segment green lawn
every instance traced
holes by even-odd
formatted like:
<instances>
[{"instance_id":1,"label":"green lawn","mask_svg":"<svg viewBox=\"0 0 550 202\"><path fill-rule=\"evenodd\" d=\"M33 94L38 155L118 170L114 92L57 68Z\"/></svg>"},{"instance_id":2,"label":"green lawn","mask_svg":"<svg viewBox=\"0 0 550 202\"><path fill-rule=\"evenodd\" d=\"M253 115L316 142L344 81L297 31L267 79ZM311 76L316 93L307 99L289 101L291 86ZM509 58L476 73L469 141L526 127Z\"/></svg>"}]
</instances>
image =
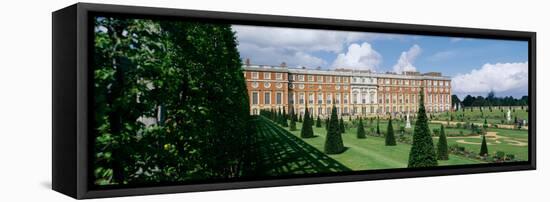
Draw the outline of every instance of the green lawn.
<instances>
[{"instance_id":1,"label":"green lawn","mask_svg":"<svg viewBox=\"0 0 550 202\"><path fill-rule=\"evenodd\" d=\"M505 137L508 139L499 139L500 143L497 144L492 140L488 138L487 141L494 144L488 146L490 154L500 151L504 152L507 154L514 154L518 160L528 160L528 146L526 145L521 146L513 145L514 140L526 143L528 143L528 130L523 130L511 129L495 128L489 127L488 132L497 132L497 135ZM477 136L467 136L459 138L448 137L448 145L457 144L460 146L464 146L467 150L474 151L479 151L481 145L461 143L456 141L463 139L468 142L479 143L481 142L481 138ZM446 135L459 135L461 130L466 135L471 133L471 129L445 128ZM380 129L382 133L385 133L387 126L387 121L383 120L380 120ZM399 126L404 126L404 123L400 121L395 121L393 127L398 135ZM441 124L435 123L430 123L429 126L431 130L436 129L440 129ZM366 128L368 132L372 128L376 128L376 121L374 121L372 126L367 126ZM412 123L412 129L405 129L406 133L412 134L414 127L414 123ZM434 142L435 144L438 138L434 137ZM384 139L380 138L383 143ZM351 129L355 132L355 128ZM323 131L317 131L324 133L324 129Z\"/></svg>"},{"instance_id":2,"label":"green lawn","mask_svg":"<svg viewBox=\"0 0 550 202\"><path fill-rule=\"evenodd\" d=\"M281 176L295 174L312 174L334 172L349 171L350 169L313 147L293 135L284 129L263 117L259 117L256 121L256 125L258 133L258 140L260 159L260 167L257 172L271 176Z\"/></svg>"},{"instance_id":3,"label":"green lawn","mask_svg":"<svg viewBox=\"0 0 550 202\"><path fill-rule=\"evenodd\" d=\"M367 139L356 139L356 129L352 128L347 130L343 135L344 145L348 148L344 153L335 155L328 155L352 170L390 169L393 168L407 168L409 151L411 146L407 144L403 144L399 143L395 146L384 146L384 138L378 137L368 136ZM321 151L323 150L326 132L325 128L319 128L313 127L316 138L301 139ZM450 155L450 160L446 161L439 161L439 165L450 165L471 164L482 163L481 161L473 160L458 156ZM297 137L299 137L301 125L301 123L297 123L298 130L291 132ZM385 129L385 124L383 128L381 124L381 130Z\"/></svg>"}]
</instances>

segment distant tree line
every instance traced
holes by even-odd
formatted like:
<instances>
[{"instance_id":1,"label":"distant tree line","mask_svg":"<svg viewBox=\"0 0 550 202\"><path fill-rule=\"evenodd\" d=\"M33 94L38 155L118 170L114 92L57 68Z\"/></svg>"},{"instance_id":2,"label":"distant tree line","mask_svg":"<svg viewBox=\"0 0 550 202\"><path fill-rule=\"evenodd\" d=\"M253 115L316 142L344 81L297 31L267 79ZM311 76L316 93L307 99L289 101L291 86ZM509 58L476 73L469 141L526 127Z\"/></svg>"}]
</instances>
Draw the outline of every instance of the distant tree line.
<instances>
[{"instance_id":1,"label":"distant tree line","mask_svg":"<svg viewBox=\"0 0 550 202\"><path fill-rule=\"evenodd\" d=\"M519 99L511 96L499 97L495 96L494 92L490 92L486 97L480 96L474 96L468 95L461 101L456 95L452 95L452 105L455 106L459 104L463 107L475 107L504 106L527 106L529 102L528 101L528 96L523 96Z\"/></svg>"}]
</instances>

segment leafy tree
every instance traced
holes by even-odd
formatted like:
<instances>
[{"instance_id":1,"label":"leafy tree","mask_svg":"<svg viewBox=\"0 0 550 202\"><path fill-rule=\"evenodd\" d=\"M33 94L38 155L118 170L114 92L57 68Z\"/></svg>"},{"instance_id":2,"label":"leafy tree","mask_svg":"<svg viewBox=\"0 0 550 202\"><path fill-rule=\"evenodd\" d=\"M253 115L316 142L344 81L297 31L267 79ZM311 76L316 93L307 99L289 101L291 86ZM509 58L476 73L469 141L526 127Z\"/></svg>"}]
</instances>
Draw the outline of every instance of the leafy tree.
<instances>
[{"instance_id":1,"label":"leafy tree","mask_svg":"<svg viewBox=\"0 0 550 202\"><path fill-rule=\"evenodd\" d=\"M359 121L357 131L357 137L358 139L362 139L366 138L366 135L363 123L361 118L359 118Z\"/></svg>"},{"instance_id":2,"label":"leafy tree","mask_svg":"<svg viewBox=\"0 0 550 202\"><path fill-rule=\"evenodd\" d=\"M488 127L488 123L486 118L485 118L483 126L484 129L487 129Z\"/></svg>"},{"instance_id":3,"label":"leafy tree","mask_svg":"<svg viewBox=\"0 0 550 202\"><path fill-rule=\"evenodd\" d=\"M339 123L336 109L333 105L326 138L324 148L325 153L330 154L337 154L341 153L345 151L345 148L343 142L342 137L339 130Z\"/></svg>"},{"instance_id":4,"label":"leafy tree","mask_svg":"<svg viewBox=\"0 0 550 202\"><path fill-rule=\"evenodd\" d=\"M430 132L428 121L424 104L424 93L423 88L420 93L419 106L413 136L413 142L409 156L408 168L423 167L432 167L438 165L436 155L432 138Z\"/></svg>"},{"instance_id":5,"label":"leafy tree","mask_svg":"<svg viewBox=\"0 0 550 202\"><path fill-rule=\"evenodd\" d=\"M241 62L236 39L230 25L169 21L157 21L138 19L124 19L108 17L94 18L93 74L94 78L94 120L93 171L95 184L120 184L162 182L179 182L191 179L222 179L253 175L255 157L255 129L252 118L249 114L249 100L241 67Z\"/></svg>"},{"instance_id":6,"label":"leafy tree","mask_svg":"<svg viewBox=\"0 0 550 202\"><path fill-rule=\"evenodd\" d=\"M482 135L482 141L480 149L480 153L478 154L481 156L486 156L488 153L488 149L486 141L485 135Z\"/></svg>"},{"instance_id":7,"label":"leafy tree","mask_svg":"<svg viewBox=\"0 0 550 202\"><path fill-rule=\"evenodd\" d=\"M300 136L303 138L310 138L314 137L312 126L313 124L313 120L311 120L307 106L305 110L304 118L301 130L301 132Z\"/></svg>"},{"instance_id":8,"label":"leafy tree","mask_svg":"<svg viewBox=\"0 0 550 202\"><path fill-rule=\"evenodd\" d=\"M439 138L437 146L437 159L440 160L448 160L448 146L446 137L443 125L441 125L439 132Z\"/></svg>"},{"instance_id":9,"label":"leafy tree","mask_svg":"<svg viewBox=\"0 0 550 202\"><path fill-rule=\"evenodd\" d=\"M385 141L385 145L388 146L395 146L396 144L396 142L393 128L392 123L392 118L390 117L387 128L386 132Z\"/></svg>"}]
</instances>

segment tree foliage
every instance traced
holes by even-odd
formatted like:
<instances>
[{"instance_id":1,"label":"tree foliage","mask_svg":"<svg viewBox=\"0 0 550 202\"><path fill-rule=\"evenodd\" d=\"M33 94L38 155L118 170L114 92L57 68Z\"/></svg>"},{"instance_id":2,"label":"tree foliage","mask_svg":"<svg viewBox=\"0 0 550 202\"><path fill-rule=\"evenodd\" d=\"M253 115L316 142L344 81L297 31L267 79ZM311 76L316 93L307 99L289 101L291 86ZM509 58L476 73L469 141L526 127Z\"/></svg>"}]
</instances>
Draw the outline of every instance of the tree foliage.
<instances>
[{"instance_id":1,"label":"tree foliage","mask_svg":"<svg viewBox=\"0 0 550 202\"><path fill-rule=\"evenodd\" d=\"M392 122L392 118L390 117L387 128L385 138L385 145L388 146L395 146L396 144L396 142L393 127Z\"/></svg>"},{"instance_id":2,"label":"tree foliage","mask_svg":"<svg viewBox=\"0 0 550 202\"><path fill-rule=\"evenodd\" d=\"M486 139L485 135L482 135L482 141L480 149L480 151L479 155L482 156L486 156L488 153L488 149L486 141Z\"/></svg>"},{"instance_id":3,"label":"tree foliage","mask_svg":"<svg viewBox=\"0 0 550 202\"><path fill-rule=\"evenodd\" d=\"M333 105L331 115L328 126L327 135L325 141L324 149L325 153L330 154L337 154L341 153L345 151L345 149L340 131L339 126L339 121L336 108Z\"/></svg>"},{"instance_id":4,"label":"tree foliage","mask_svg":"<svg viewBox=\"0 0 550 202\"><path fill-rule=\"evenodd\" d=\"M443 124L441 126L439 132L439 137L437 147L437 159L440 160L447 160L449 159L448 154L448 146L446 137Z\"/></svg>"},{"instance_id":5,"label":"tree foliage","mask_svg":"<svg viewBox=\"0 0 550 202\"><path fill-rule=\"evenodd\" d=\"M306 107L304 115L304 120L303 118L302 126L301 130L300 137L305 138L310 138L314 137L313 128L312 130L313 122L313 121L309 114L308 108Z\"/></svg>"},{"instance_id":6,"label":"tree foliage","mask_svg":"<svg viewBox=\"0 0 550 202\"><path fill-rule=\"evenodd\" d=\"M254 142L255 132L249 112L248 98L235 36L229 25L200 23L100 17L95 19L95 35L93 55L94 97L95 116L93 129L95 134L93 168L96 184L121 184L151 182L179 182L187 180L232 178L251 174L254 169L252 163L255 155L251 146Z\"/></svg>"},{"instance_id":7,"label":"tree foliage","mask_svg":"<svg viewBox=\"0 0 550 202\"><path fill-rule=\"evenodd\" d=\"M408 168L423 167L432 167L438 165L435 151L433 142L428 124L428 119L425 108L423 100L424 100L424 93L423 88L420 93L419 100L419 107L416 120L415 127L413 135L413 142L409 156Z\"/></svg>"},{"instance_id":8,"label":"tree foliage","mask_svg":"<svg viewBox=\"0 0 550 202\"><path fill-rule=\"evenodd\" d=\"M366 134L363 123L362 118L359 118L359 121L357 131L357 137L358 139L362 139L366 138Z\"/></svg>"}]
</instances>

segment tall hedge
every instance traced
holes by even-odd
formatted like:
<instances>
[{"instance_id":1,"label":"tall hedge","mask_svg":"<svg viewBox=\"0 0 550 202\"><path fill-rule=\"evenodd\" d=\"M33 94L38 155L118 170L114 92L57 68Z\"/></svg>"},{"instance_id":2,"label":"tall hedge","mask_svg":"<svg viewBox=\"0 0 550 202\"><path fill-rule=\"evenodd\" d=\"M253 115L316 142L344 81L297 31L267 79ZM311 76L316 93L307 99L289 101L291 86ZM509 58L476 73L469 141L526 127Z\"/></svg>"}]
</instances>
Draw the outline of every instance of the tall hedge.
<instances>
[{"instance_id":1,"label":"tall hedge","mask_svg":"<svg viewBox=\"0 0 550 202\"><path fill-rule=\"evenodd\" d=\"M249 114L249 100L241 67L241 62L236 39L230 25L169 21L100 17L93 20L95 36L93 48L94 103L95 115L92 130L95 135L93 164L94 184L121 184L167 182L179 182L191 179L214 179L229 178L250 175L254 169L251 163L255 157L253 145L255 129Z\"/></svg>"},{"instance_id":2,"label":"tall hedge","mask_svg":"<svg viewBox=\"0 0 550 202\"><path fill-rule=\"evenodd\" d=\"M317 128L321 128L322 127L321 120L318 114L316 122L316 126Z\"/></svg>"}]
</instances>

